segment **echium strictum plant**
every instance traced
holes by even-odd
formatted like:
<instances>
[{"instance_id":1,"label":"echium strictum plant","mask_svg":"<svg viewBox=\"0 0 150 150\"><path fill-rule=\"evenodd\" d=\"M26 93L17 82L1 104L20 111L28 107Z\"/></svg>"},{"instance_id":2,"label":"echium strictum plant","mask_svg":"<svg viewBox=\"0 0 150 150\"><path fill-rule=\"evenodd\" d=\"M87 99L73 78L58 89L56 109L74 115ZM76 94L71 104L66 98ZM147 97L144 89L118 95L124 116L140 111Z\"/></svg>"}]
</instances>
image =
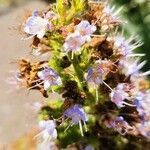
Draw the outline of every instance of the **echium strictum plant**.
<instances>
[{"instance_id":1,"label":"echium strictum plant","mask_svg":"<svg viewBox=\"0 0 150 150\"><path fill-rule=\"evenodd\" d=\"M34 138L37 142L37 149L45 150L58 149L70 149L74 148L83 150L102 149L120 149L128 145L136 147L131 141L140 142L137 139L148 141L150 137L150 96L149 83L147 77L150 73L150 71L144 72L140 71L147 61L141 61L141 58L144 54L133 52L136 48L141 46L142 42L136 36L132 35L128 38L124 37L122 32L120 34L121 25L125 23L118 14L122 10L109 6L108 2L99 1L73 0L57 0L56 3L50 4L48 8L42 11L36 10L29 14L23 23L21 29L24 34L24 39L33 39L31 46L33 55L38 56L36 61L25 59L18 59L18 70L14 73L15 83L21 87L25 87L29 90L37 90L41 92L44 97L48 98L51 93L57 93L62 96L57 100L46 100L45 105L40 104L39 115L38 119L40 132ZM50 57L40 62L39 58L46 54Z\"/></svg>"}]
</instances>

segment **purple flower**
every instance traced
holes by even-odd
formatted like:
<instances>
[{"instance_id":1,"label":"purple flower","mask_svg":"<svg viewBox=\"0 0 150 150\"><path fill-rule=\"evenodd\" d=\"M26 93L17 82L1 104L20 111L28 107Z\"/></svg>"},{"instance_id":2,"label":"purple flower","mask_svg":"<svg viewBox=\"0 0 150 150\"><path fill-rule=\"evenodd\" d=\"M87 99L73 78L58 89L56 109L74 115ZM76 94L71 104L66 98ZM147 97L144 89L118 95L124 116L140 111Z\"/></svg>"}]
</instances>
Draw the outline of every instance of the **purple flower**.
<instances>
[{"instance_id":1,"label":"purple flower","mask_svg":"<svg viewBox=\"0 0 150 150\"><path fill-rule=\"evenodd\" d=\"M43 120L39 122L39 126L42 131L37 135L36 134L35 138L42 139L43 143L49 140L49 141L53 140L57 138L57 134L56 125L54 121L52 120L46 120L48 121Z\"/></svg>"},{"instance_id":2,"label":"purple flower","mask_svg":"<svg viewBox=\"0 0 150 150\"><path fill-rule=\"evenodd\" d=\"M38 77L42 80L43 80L44 85L44 89L47 90L52 86L57 85L61 85L62 83L61 78L59 76L53 69L49 68L46 67L44 70L38 72Z\"/></svg>"},{"instance_id":3,"label":"purple flower","mask_svg":"<svg viewBox=\"0 0 150 150\"><path fill-rule=\"evenodd\" d=\"M82 37L83 37L85 41L90 41L91 40L91 36L96 30L96 26L90 24L87 20L84 20L80 22L76 27L76 31L74 32L79 32Z\"/></svg>"},{"instance_id":4,"label":"purple flower","mask_svg":"<svg viewBox=\"0 0 150 150\"><path fill-rule=\"evenodd\" d=\"M145 92L138 92L135 98L134 103L136 106L136 108L139 114L142 118L142 119L144 122L148 120L149 120L150 114L150 108L149 110L150 106L150 91L149 90Z\"/></svg>"},{"instance_id":5,"label":"purple flower","mask_svg":"<svg viewBox=\"0 0 150 150\"><path fill-rule=\"evenodd\" d=\"M65 117L70 118L72 123L66 128L66 130L71 126L75 124L79 124L81 134L83 137L82 121L84 124L85 129L87 132L87 128L85 122L89 120L88 119L86 113L85 114L84 110L81 105L77 104L75 104L75 105L71 107L66 110L65 109L64 115Z\"/></svg>"},{"instance_id":6,"label":"purple flower","mask_svg":"<svg viewBox=\"0 0 150 150\"><path fill-rule=\"evenodd\" d=\"M101 84L103 80L103 78L102 80L103 76L103 70L100 68L99 64L96 64L93 68L89 68L88 70L87 81L96 84L94 85Z\"/></svg>"},{"instance_id":7,"label":"purple flower","mask_svg":"<svg viewBox=\"0 0 150 150\"><path fill-rule=\"evenodd\" d=\"M132 130L132 127L126 122L122 116L119 116L115 118L116 119L111 120L108 126L106 127L112 128L117 131L121 134L124 135L130 130Z\"/></svg>"},{"instance_id":8,"label":"purple flower","mask_svg":"<svg viewBox=\"0 0 150 150\"><path fill-rule=\"evenodd\" d=\"M124 90L125 84L123 83L119 83L121 84L118 84L116 88L112 91L110 95L111 99L112 102L116 104L118 108L124 107L124 104L129 104L123 101L129 97L128 93Z\"/></svg>"},{"instance_id":9,"label":"purple flower","mask_svg":"<svg viewBox=\"0 0 150 150\"><path fill-rule=\"evenodd\" d=\"M63 46L64 46L65 51L68 52L70 51L75 52L79 50L84 43L84 41L82 37L79 33L72 33L68 35Z\"/></svg>"},{"instance_id":10,"label":"purple flower","mask_svg":"<svg viewBox=\"0 0 150 150\"><path fill-rule=\"evenodd\" d=\"M145 137L150 139L150 121L148 121L141 124L138 124L137 126L139 131L141 135L145 136Z\"/></svg>"},{"instance_id":11,"label":"purple flower","mask_svg":"<svg viewBox=\"0 0 150 150\"><path fill-rule=\"evenodd\" d=\"M115 66L115 67L117 66L110 61L108 60L98 60L94 65L94 66L88 69L87 81L90 82L94 83L96 86L96 84L100 84L103 83L110 89L112 89L105 83L104 83L103 78L110 72L111 72L111 69L109 69L113 66Z\"/></svg>"},{"instance_id":12,"label":"purple flower","mask_svg":"<svg viewBox=\"0 0 150 150\"><path fill-rule=\"evenodd\" d=\"M39 15L39 11L37 9L33 11L32 16L38 16Z\"/></svg>"},{"instance_id":13,"label":"purple flower","mask_svg":"<svg viewBox=\"0 0 150 150\"><path fill-rule=\"evenodd\" d=\"M111 101L117 105L117 107L118 107L120 108L125 106L123 104L125 103L123 103L125 99L124 95L122 95L122 91L120 91L114 90L116 91L112 91L110 95L111 97ZM123 93L124 93L124 92L123 91Z\"/></svg>"},{"instance_id":14,"label":"purple flower","mask_svg":"<svg viewBox=\"0 0 150 150\"><path fill-rule=\"evenodd\" d=\"M115 36L114 47L116 50L117 48L117 52L121 55L126 56L132 53L132 50L129 46L127 42L126 40L125 42L125 38L121 36L117 36L116 38Z\"/></svg>"},{"instance_id":15,"label":"purple flower","mask_svg":"<svg viewBox=\"0 0 150 150\"><path fill-rule=\"evenodd\" d=\"M114 49L115 49L117 54L127 57L136 56L143 56L143 54L133 54L133 50L142 45L143 44L139 41L138 41L133 44L132 45L134 39L135 41L135 39L132 35L127 41L123 36L119 35L115 37L114 42Z\"/></svg>"},{"instance_id":16,"label":"purple flower","mask_svg":"<svg viewBox=\"0 0 150 150\"><path fill-rule=\"evenodd\" d=\"M75 105L70 108L69 108L64 112L64 116L66 116L66 117L71 119L73 124L77 124L81 121L86 122L88 119L85 112L84 111L81 105L75 104Z\"/></svg>"}]
</instances>

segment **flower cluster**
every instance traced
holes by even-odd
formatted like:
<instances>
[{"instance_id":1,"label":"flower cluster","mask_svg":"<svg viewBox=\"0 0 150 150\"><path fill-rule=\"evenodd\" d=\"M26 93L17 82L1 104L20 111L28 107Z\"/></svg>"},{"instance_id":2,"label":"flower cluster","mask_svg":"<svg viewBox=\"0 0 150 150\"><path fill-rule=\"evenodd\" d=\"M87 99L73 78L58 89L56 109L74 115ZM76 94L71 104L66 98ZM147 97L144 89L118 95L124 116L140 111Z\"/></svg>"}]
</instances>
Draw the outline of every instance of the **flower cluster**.
<instances>
[{"instance_id":1,"label":"flower cluster","mask_svg":"<svg viewBox=\"0 0 150 150\"><path fill-rule=\"evenodd\" d=\"M93 34L96 30L96 26L92 25L90 25L90 23L86 20L82 20L79 24L74 27L75 29L76 30L72 33L69 33L65 40L64 47L65 51L67 52L71 51L72 53L76 53L75 52L80 50L83 44L85 44L85 42L87 42L91 40L92 33Z\"/></svg>"},{"instance_id":2,"label":"flower cluster","mask_svg":"<svg viewBox=\"0 0 150 150\"><path fill-rule=\"evenodd\" d=\"M44 97L48 97L51 92L56 92L62 95L61 100L55 101L48 101L46 106L42 107L39 114L39 128L41 131L36 137L41 145L59 140L59 146L66 147L73 141L74 134L78 137L80 132L83 137L84 133L92 137L97 141L105 128L103 125L122 135L129 134L135 136L142 135L150 139L150 98L149 83L145 76L150 75L150 71L142 72L139 70L145 65L146 61L140 62L140 57L145 55L134 53L134 50L142 44L139 40L135 42L134 35L127 39L121 34L116 34L115 28L123 23L117 15L121 9L119 9L115 12L113 7L107 6L104 2L95 1L71 0L71 2L67 1L58 0L56 4L52 4L47 10L41 11L34 11L23 24L23 30L29 38L33 38L32 49L39 55L49 51L51 54L51 59L44 61L38 60L34 62L23 59L18 61L19 68L15 75L16 82L25 87L29 90L34 89L41 91ZM91 145L89 147L89 138L85 138L86 144L85 149L94 149ZM62 137L62 131L68 131L63 134L70 140L65 140L64 135ZM109 115L113 117L101 119L101 117ZM84 125L85 130L82 129ZM95 129L91 130L93 126ZM94 144L93 146L98 149ZM100 129L95 132L96 129Z\"/></svg>"}]
</instances>

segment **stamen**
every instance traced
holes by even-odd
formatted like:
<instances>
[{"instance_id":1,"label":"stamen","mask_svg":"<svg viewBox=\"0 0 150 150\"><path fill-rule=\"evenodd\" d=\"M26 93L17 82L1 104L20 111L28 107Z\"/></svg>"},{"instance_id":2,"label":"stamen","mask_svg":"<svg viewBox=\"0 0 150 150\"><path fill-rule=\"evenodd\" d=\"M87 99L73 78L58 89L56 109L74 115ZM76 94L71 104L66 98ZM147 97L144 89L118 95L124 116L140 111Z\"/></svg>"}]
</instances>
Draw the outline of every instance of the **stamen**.
<instances>
[{"instance_id":1,"label":"stamen","mask_svg":"<svg viewBox=\"0 0 150 150\"><path fill-rule=\"evenodd\" d=\"M142 45L144 44L140 44L138 45L134 45L136 46L132 45L131 48L131 50L133 50L141 46Z\"/></svg>"},{"instance_id":2,"label":"stamen","mask_svg":"<svg viewBox=\"0 0 150 150\"><path fill-rule=\"evenodd\" d=\"M80 122L79 120L79 124L81 135L84 136L83 131L81 120Z\"/></svg>"},{"instance_id":3,"label":"stamen","mask_svg":"<svg viewBox=\"0 0 150 150\"><path fill-rule=\"evenodd\" d=\"M69 118L67 118L63 121L62 122L59 126L60 126L69 120Z\"/></svg>"},{"instance_id":4,"label":"stamen","mask_svg":"<svg viewBox=\"0 0 150 150\"><path fill-rule=\"evenodd\" d=\"M87 126L84 120L83 124L84 122L84 126L86 133L88 131Z\"/></svg>"},{"instance_id":5,"label":"stamen","mask_svg":"<svg viewBox=\"0 0 150 150\"><path fill-rule=\"evenodd\" d=\"M137 67L139 69L140 69L145 65L147 61L144 61L140 63Z\"/></svg>"},{"instance_id":6,"label":"stamen","mask_svg":"<svg viewBox=\"0 0 150 150\"><path fill-rule=\"evenodd\" d=\"M41 81L41 79L39 79L31 81L32 83Z\"/></svg>"},{"instance_id":7,"label":"stamen","mask_svg":"<svg viewBox=\"0 0 150 150\"><path fill-rule=\"evenodd\" d=\"M113 90L106 82L102 81L112 92Z\"/></svg>"},{"instance_id":8,"label":"stamen","mask_svg":"<svg viewBox=\"0 0 150 150\"><path fill-rule=\"evenodd\" d=\"M44 83L46 81L42 81L42 82L35 85L27 89L29 90L34 88Z\"/></svg>"},{"instance_id":9,"label":"stamen","mask_svg":"<svg viewBox=\"0 0 150 150\"><path fill-rule=\"evenodd\" d=\"M136 105L130 104L126 102L123 102L123 104L133 107L137 106Z\"/></svg>"},{"instance_id":10,"label":"stamen","mask_svg":"<svg viewBox=\"0 0 150 150\"><path fill-rule=\"evenodd\" d=\"M114 32L114 35L117 35L119 28L117 25Z\"/></svg>"},{"instance_id":11,"label":"stamen","mask_svg":"<svg viewBox=\"0 0 150 150\"><path fill-rule=\"evenodd\" d=\"M148 72L140 73L139 76L143 77L141 76L145 76L150 75L150 71L146 71Z\"/></svg>"},{"instance_id":12,"label":"stamen","mask_svg":"<svg viewBox=\"0 0 150 150\"><path fill-rule=\"evenodd\" d=\"M63 117L62 115L61 117L57 118L58 119L54 119L52 116L53 120L58 121L62 121Z\"/></svg>"},{"instance_id":13,"label":"stamen","mask_svg":"<svg viewBox=\"0 0 150 150\"><path fill-rule=\"evenodd\" d=\"M74 57L74 52L72 50L72 54L71 58L73 61Z\"/></svg>"},{"instance_id":14,"label":"stamen","mask_svg":"<svg viewBox=\"0 0 150 150\"><path fill-rule=\"evenodd\" d=\"M37 139L46 131L44 130L42 131L33 137L33 140Z\"/></svg>"},{"instance_id":15,"label":"stamen","mask_svg":"<svg viewBox=\"0 0 150 150\"><path fill-rule=\"evenodd\" d=\"M142 57L146 55L144 54L142 54L138 53L136 54L130 54L126 57Z\"/></svg>"},{"instance_id":16,"label":"stamen","mask_svg":"<svg viewBox=\"0 0 150 150\"><path fill-rule=\"evenodd\" d=\"M120 7L116 12L115 11L113 15L116 16L123 8L124 7ZM112 8L112 9L113 10L115 7Z\"/></svg>"},{"instance_id":17,"label":"stamen","mask_svg":"<svg viewBox=\"0 0 150 150\"><path fill-rule=\"evenodd\" d=\"M69 129L72 124L70 123L64 131L65 132Z\"/></svg>"},{"instance_id":18,"label":"stamen","mask_svg":"<svg viewBox=\"0 0 150 150\"><path fill-rule=\"evenodd\" d=\"M98 86L97 88L95 84L94 83L95 89L96 99L96 103L98 103L99 96L98 93Z\"/></svg>"}]
</instances>

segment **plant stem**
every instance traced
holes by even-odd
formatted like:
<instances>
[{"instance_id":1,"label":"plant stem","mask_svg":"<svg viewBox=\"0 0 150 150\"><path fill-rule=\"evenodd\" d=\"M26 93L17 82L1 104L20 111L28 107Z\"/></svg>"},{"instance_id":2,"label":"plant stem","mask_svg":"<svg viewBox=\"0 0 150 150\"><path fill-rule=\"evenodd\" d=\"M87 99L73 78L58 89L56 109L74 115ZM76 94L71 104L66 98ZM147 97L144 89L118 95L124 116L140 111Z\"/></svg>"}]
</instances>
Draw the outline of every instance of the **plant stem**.
<instances>
[{"instance_id":1,"label":"plant stem","mask_svg":"<svg viewBox=\"0 0 150 150\"><path fill-rule=\"evenodd\" d=\"M68 56L71 62L74 69L76 75L78 79L78 83L82 91L83 90L84 91L88 100L87 103L92 101L92 103L95 99L95 98L89 91L88 86L84 77L83 72L80 67L79 65L79 61L76 55L74 53L74 59L71 59L71 54L68 54ZM86 91L85 89L86 86Z\"/></svg>"}]
</instances>

